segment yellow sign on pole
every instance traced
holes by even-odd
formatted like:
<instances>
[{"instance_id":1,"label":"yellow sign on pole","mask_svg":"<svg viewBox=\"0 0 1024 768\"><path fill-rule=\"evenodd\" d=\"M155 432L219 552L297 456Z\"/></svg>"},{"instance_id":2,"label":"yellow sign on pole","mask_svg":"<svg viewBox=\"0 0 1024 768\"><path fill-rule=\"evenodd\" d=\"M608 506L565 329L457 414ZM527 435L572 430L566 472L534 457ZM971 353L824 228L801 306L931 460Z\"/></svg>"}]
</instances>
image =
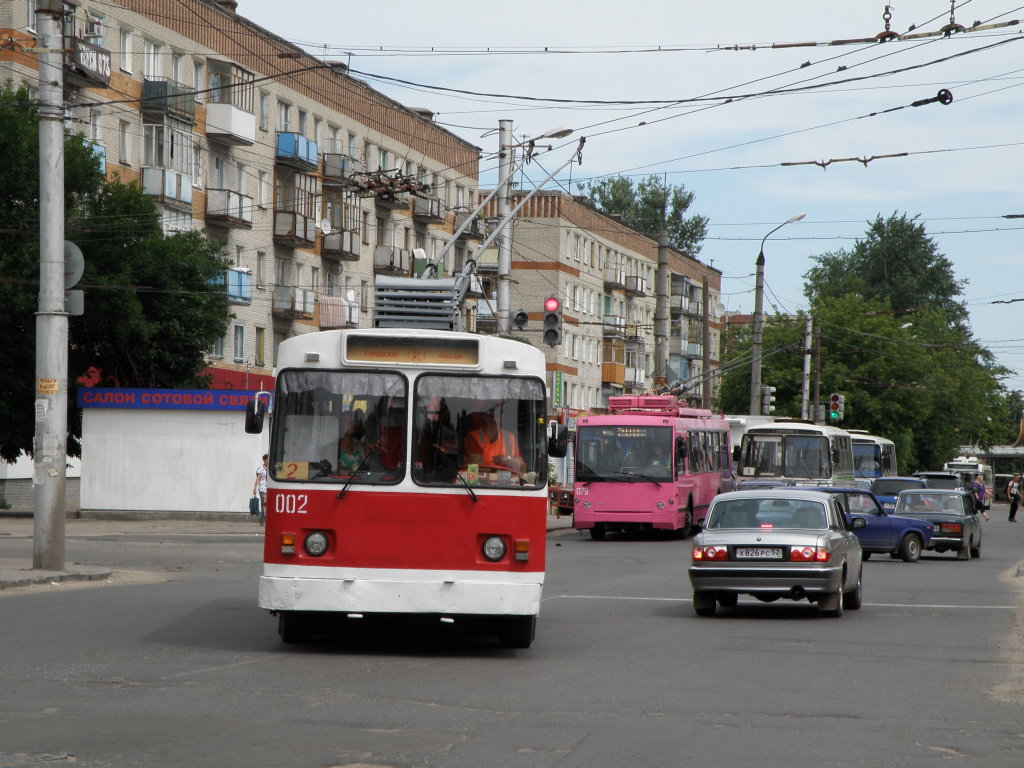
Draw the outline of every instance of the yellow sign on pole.
<instances>
[{"instance_id":1,"label":"yellow sign on pole","mask_svg":"<svg viewBox=\"0 0 1024 768\"><path fill-rule=\"evenodd\" d=\"M56 378L37 378L36 383L36 394L41 394L45 395L50 394L59 394L59 380Z\"/></svg>"}]
</instances>

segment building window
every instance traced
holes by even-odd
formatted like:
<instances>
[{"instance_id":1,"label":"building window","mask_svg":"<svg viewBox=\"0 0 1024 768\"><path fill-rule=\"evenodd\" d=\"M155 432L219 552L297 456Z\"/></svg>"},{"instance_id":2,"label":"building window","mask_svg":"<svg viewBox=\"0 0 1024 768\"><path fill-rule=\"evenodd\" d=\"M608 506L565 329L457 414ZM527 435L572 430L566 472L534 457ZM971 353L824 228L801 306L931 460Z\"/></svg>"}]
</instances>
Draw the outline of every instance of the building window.
<instances>
[{"instance_id":1,"label":"building window","mask_svg":"<svg viewBox=\"0 0 1024 768\"><path fill-rule=\"evenodd\" d=\"M259 95L259 125L261 131L269 131L270 107L270 94L262 90Z\"/></svg>"},{"instance_id":2,"label":"building window","mask_svg":"<svg viewBox=\"0 0 1024 768\"><path fill-rule=\"evenodd\" d=\"M300 109L298 112L298 134L307 138L308 118L306 111Z\"/></svg>"},{"instance_id":3,"label":"building window","mask_svg":"<svg viewBox=\"0 0 1024 768\"><path fill-rule=\"evenodd\" d=\"M122 27L120 31L120 69L125 72L130 74L133 70L132 65L132 30L127 28Z\"/></svg>"},{"instance_id":4,"label":"building window","mask_svg":"<svg viewBox=\"0 0 1024 768\"><path fill-rule=\"evenodd\" d=\"M156 43L148 39L144 41L143 64L143 74L146 79L158 79L161 75L162 70L160 60L160 46Z\"/></svg>"},{"instance_id":5,"label":"building window","mask_svg":"<svg viewBox=\"0 0 1024 768\"><path fill-rule=\"evenodd\" d=\"M101 114L99 110L91 110L89 122L89 137L90 141L97 144L102 143L102 127Z\"/></svg>"},{"instance_id":6,"label":"building window","mask_svg":"<svg viewBox=\"0 0 1024 768\"><path fill-rule=\"evenodd\" d=\"M369 212L363 211L362 214L362 244L370 244L369 233L369 222L370 216Z\"/></svg>"},{"instance_id":7,"label":"building window","mask_svg":"<svg viewBox=\"0 0 1024 768\"><path fill-rule=\"evenodd\" d=\"M349 133L347 139L348 145L348 149L347 153L351 159L355 159L357 152L357 137L354 133Z\"/></svg>"},{"instance_id":8,"label":"building window","mask_svg":"<svg viewBox=\"0 0 1024 768\"><path fill-rule=\"evenodd\" d=\"M328 124L326 150L329 153L341 153L339 128Z\"/></svg>"},{"instance_id":9,"label":"building window","mask_svg":"<svg viewBox=\"0 0 1024 768\"><path fill-rule=\"evenodd\" d=\"M379 152L379 170L384 171L390 170L390 156L388 151L382 148Z\"/></svg>"},{"instance_id":10,"label":"building window","mask_svg":"<svg viewBox=\"0 0 1024 768\"><path fill-rule=\"evenodd\" d=\"M261 208L265 208L270 203L270 188L269 175L267 171L258 171L258 179L257 202Z\"/></svg>"},{"instance_id":11,"label":"building window","mask_svg":"<svg viewBox=\"0 0 1024 768\"><path fill-rule=\"evenodd\" d=\"M256 285L261 288L265 286L266 271L266 253L258 250L256 261Z\"/></svg>"},{"instance_id":12,"label":"building window","mask_svg":"<svg viewBox=\"0 0 1024 768\"><path fill-rule=\"evenodd\" d=\"M289 132L290 110L290 105L282 101L278 101L278 105L277 130L281 132Z\"/></svg>"},{"instance_id":13,"label":"building window","mask_svg":"<svg viewBox=\"0 0 1024 768\"><path fill-rule=\"evenodd\" d=\"M382 217L376 217L376 245L385 245L385 219Z\"/></svg>"},{"instance_id":14,"label":"building window","mask_svg":"<svg viewBox=\"0 0 1024 768\"><path fill-rule=\"evenodd\" d=\"M234 327L234 360L241 363L244 359L244 326L235 324Z\"/></svg>"},{"instance_id":15,"label":"building window","mask_svg":"<svg viewBox=\"0 0 1024 768\"><path fill-rule=\"evenodd\" d=\"M360 305L363 313L368 313L370 308L369 305L369 282L366 280L361 280L360 285Z\"/></svg>"},{"instance_id":16,"label":"building window","mask_svg":"<svg viewBox=\"0 0 1024 768\"><path fill-rule=\"evenodd\" d=\"M118 151L119 163L123 165L130 165L130 141L131 123L126 120L119 120L118 145Z\"/></svg>"},{"instance_id":17,"label":"building window","mask_svg":"<svg viewBox=\"0 0 1024 768\"><path fill-rule=\"evenodd\" d=\"M255 348L254 352L255 356L255 362L256 366L264 367L265 363L265 356L264 352L265 342L265 328L257 327L255 329Z\"/></svg>"},{"instance_id":18,"label":"building window","mask_svg":"<svg viewBox=\"0 0 1024 768\"><path fill-rule=\"evenodd\" d=\"M319 274L320 270L316 267L311 267L310 272L310 289L315 293L319 292Z\"/></svg>"},{"instance_id":19,"label":"building window","mask_svg":"<svg viewBox=\"0 0 1024 768\"><path fill-rule=\"evenodd\" d=\"M214 341L209 350L209 356L216 358L223 358L224 350L224 337L220 337Z\"/></svg>"},{"instance_id":20,"label":"building window","mask_svg":"<svg viewBox=\"0 0 1024 768\"><path fill-rule=\"evenodd\" d=\"M193 89L195 92L195 100L200 103L203 103L204 91L206 86L205 67L205 63L201 60L193 59Z\"/></svg>"}]
</instances>

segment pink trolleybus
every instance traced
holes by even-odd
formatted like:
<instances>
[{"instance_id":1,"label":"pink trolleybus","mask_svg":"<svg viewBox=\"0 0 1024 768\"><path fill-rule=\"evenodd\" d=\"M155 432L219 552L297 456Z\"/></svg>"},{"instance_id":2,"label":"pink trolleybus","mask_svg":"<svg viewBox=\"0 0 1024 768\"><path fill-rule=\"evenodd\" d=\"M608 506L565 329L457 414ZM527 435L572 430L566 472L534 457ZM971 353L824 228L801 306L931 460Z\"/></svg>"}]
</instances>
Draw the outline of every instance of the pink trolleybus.
<instances>
[{"instance_id":1,"label":"pink trolleybus","mask_svg":"<svg viewBox=\"0 0 1024 768\"><path fill-rule=\"evenodd\" d=\"M710 502L717 493L733 489L729 425L725 418L706 410L687 407L670 395L610 396L608 413L578 418L575 461L574 528L588 530L593 539L602 539L607 531L641 528L663 529L684 536L702 523Z\"/></svg>"},{"instance_id":2,"label":"pink trolleybus","mask_svg":"<svg viewBox=\"0 0 1024 768\"><path fill-rule=\"evenodd\" d=\"M493 626L504 645L527 648L533 640L545 574L547 455L565 455L567 432L560 425L549 439L546 421L545 358L540 349L510 340L456 332L409 329L376 329L309 333L285 340L279 346L271 422L264 562L259 584L259 605L277 615L279 633L285 642L308 641L327 619L356 620L381 615L428 616L446 623L471 622ZM264 409L258 399L247 410L246 431L261 431Z\"/></svg>"}]
</instances>

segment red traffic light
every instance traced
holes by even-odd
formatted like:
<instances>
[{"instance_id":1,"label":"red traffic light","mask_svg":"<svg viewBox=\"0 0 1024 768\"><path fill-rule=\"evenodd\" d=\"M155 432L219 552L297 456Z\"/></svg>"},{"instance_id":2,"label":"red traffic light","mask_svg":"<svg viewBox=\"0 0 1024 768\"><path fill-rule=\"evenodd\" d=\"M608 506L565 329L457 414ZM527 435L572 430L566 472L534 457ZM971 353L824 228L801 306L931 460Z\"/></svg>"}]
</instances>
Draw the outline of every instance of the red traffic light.
<instances>
[{"instance_id":1,"label":"red traffic light","mask_svg":"<svg viewBox=\"0 0 1024 768\"><path fill-rule=\"evenodd\" d=\"M554 297L550 297L545 300L544 305L544 312L557 312L560 308L561 303L559 298Z\"/></svg>"}]
</instances>

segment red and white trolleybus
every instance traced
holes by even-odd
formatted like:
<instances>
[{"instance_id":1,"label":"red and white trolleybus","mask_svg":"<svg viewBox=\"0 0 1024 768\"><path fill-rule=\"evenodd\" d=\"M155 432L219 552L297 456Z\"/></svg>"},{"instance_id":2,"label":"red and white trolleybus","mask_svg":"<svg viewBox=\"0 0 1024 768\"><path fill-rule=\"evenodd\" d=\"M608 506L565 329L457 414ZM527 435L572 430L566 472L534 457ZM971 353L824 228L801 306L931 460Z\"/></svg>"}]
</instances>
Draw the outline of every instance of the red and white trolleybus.
<instances>
[{"instance_id":1,"label":"red and white trolleybus","mask_svg":"<svg viewBox=\"0 0 1024 768\"><path fill-rule=\"evenodd\" d=\"M328 615L357 619L376 614L425 614L449 623L485 617L494 622L501 642L512 647L528 647L533 640L545 573L547 455L565 455L566 428L546 429L545 362L542 351L515 341L458 332L400 329L313 332L280 343L270 429L270 453L263 571L259 581L259 605L278 615L280 636L287 642L307 641ZM256 399L247 410L246 431L261 431L265 401ZM484 441L492 446L481 456Z\"/></svg>"},{"instance_id":2,"label":"red and white trolleybus","mask_svg":"<svg viewBox=\"0 0 1024 768\"><path fill-rule=\"evenodd\" d=\"M672 395L609 396L607 414L582 416L577 423L573 527L588 530L593 539L603 539L606 531L636 528L649 528L673 531L683 536L702 523L711 499L719 492L733 489L735 484L731 464L730 432L727 419L708 410L687 407Z\"/></svg>"}]
</instances>

